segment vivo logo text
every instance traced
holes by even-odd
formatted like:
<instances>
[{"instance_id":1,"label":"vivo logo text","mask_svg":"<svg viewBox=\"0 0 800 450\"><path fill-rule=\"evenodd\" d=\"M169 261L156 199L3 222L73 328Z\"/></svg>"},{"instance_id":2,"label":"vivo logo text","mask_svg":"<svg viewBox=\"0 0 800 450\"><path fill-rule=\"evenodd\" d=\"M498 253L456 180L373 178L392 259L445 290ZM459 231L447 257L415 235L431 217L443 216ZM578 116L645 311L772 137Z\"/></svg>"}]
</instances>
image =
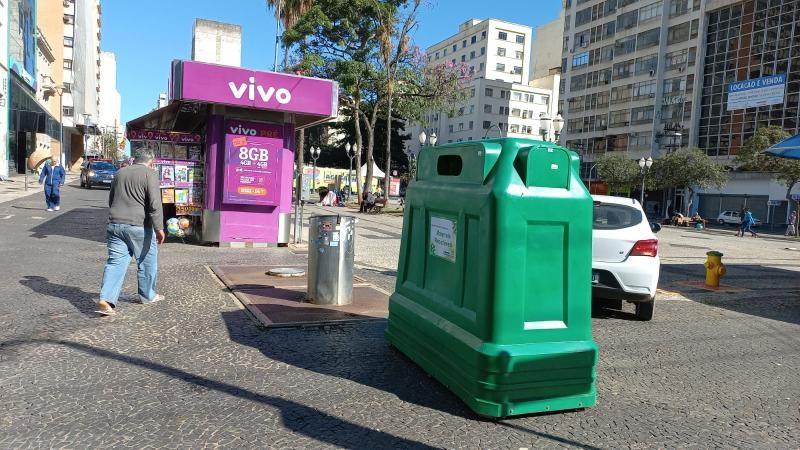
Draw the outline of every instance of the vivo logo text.
<instances>
[{"instance_id":1,"label":"vivo logo text","mask_svg":"<svg viewBox=\"0 0 800 450\"><path fill-rule=\"evenodd\" d=\"M253 128L249 128L243 127L240 124L236 126L230 126L229 129L231 134L243 135L248 136L257 136L257 130Z\"/></svg>"},{"instance_id":2,"label":"vivo logo text","mask_svg":"<svg viewBox=\"0 0 800 450\"><path fill-rule=\"evenodd\" d=\"M236 99L240 99L246 94L248 99L252 101L256 100L256 93L265 103L270 101L274 97L278 103L285 105L290 102L292 97L290 92L284 88L280 88L276 89L270 86L266 89L261 85L255 85L255 77L249 77L249 83L242 83L238 85L234 82L228 83L231 92Z\"/></svg>"}]
</instances>

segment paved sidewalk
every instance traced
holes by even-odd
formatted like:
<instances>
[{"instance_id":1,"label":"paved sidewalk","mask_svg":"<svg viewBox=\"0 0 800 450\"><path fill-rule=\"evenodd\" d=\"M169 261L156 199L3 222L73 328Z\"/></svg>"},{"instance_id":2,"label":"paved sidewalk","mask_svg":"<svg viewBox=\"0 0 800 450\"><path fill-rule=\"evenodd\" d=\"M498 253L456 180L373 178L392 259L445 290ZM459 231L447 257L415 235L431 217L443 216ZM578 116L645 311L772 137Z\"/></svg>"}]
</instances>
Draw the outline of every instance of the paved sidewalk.
<instances>
[{"instance_id":1,"label":"paved sidewalk","mask_svg":"<svg viewBox=\"0 0 800 450\"><path fill-rule=\"evenodd\" d=\"M702 275L703 249L714 246L731 255L727 283L770 288L730 298L687 292L678 299L658 301L653 322L633 322L630 311L596 314L592 321L594 337L600 348L597 407L581 411L488 421L475 417L453 394L387 345L384 338L385 322L264 331L206 268L211 265L303 265L303 257L285 249L230 249L169 243L160 248L160 290L167 300L150 306L122 301L119 316L99 319L94 312L105 254L104 235L107 192L66 186L62 211L44 214L38 194L0 204L1 229L0 324L0 448L165 448L482 448L505 449L536 448L796 448L800 438L800 394L800 296L779 286L798 286L796 252L779 253L778 244L664 232L667 284ZM368 250L356 275L389 291L395 283L390 261L396 258L396 218L369 216L360 222L359 246ZM135 293L135 273L131 267L124 292Z\"/></svg>"}]
</instances>

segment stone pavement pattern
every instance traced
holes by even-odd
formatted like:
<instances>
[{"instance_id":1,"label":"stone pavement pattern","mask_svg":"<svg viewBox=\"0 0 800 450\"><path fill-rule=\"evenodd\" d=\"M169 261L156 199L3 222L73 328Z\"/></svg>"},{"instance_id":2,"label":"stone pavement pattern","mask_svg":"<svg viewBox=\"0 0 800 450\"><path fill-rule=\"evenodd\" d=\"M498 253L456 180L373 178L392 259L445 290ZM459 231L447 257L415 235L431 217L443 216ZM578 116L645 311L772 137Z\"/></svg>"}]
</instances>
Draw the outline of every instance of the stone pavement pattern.
<instances>
[{"instance_id":1,"label":"stone pavement pattern","mask_svg":"<svg viewBox=\"0 0 800 450\"><path fill-rule=\"evenodd\" d=\"M205 447L486 448L616 448L703 447L795 448L800 440L800 307L796 290L777 289L779 284L797 288L797 256L774 243L705 237L667 230L660 236L666 256L665 284L696 275L706 246L719 245L731 254L731 283L769 283L774 290L724 301L696 291L657 303L655 319L647 324L630 320L630 312L599 312L592 325L602 353L598 370L598 406L582 411L517 418L500 422L477 419L447 390L385 344L384 323L263 331L205 269L208 264L290 264L301 258L285 250L225 249L169 243L161 249L160 289L168 299L150 307L124 302L117 317L101 319L92 314L103 264L106 191L65 188L63 210L55 215L44 212L38 195L0 204L0 228L0 287L0 448L54 447L93 448ZM370 252L359 255L359 276L391 290L394 241L359 235L358 244ZM379 217L363 233L380 238L398 232L396 222ZM132 269L125 292L135 293Z\"/></svg>"}]
</instances>

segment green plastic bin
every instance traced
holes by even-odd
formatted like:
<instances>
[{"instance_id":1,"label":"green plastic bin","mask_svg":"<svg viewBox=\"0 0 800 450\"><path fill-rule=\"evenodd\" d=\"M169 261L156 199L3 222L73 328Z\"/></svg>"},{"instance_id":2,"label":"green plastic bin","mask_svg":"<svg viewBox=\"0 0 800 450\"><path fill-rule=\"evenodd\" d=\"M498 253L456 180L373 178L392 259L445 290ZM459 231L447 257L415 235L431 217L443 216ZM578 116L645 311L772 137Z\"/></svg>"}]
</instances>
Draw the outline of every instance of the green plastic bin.
<instances>
[{"instance_id":1,"label":"green plastic bin","mask_svg":"<svg viewBox=\"0 0 800 450\"><path fill-rule=\"evenodd\" d=\"M424 149L419 156L417 180L408 185L396 290L390 299L387 338L391 344L462 398L475 412L483 416L498 417L588 407L596 404L595 376L598 351L591 334L591 261L593 200L579 177L579 160L575 153L551 143L525 139L499 139L452 144Z\"/></svg>"}]
</instances>

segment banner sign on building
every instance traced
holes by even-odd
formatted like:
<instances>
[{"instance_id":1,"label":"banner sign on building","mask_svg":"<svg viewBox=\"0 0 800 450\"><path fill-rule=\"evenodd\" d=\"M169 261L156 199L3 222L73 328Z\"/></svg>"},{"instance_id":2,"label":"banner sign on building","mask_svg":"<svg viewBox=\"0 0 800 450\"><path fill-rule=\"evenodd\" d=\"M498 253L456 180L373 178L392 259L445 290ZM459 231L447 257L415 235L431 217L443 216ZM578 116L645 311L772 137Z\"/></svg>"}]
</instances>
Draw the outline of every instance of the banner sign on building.
<instances>
[{"instance_id":1,"label":"banner sign on building","mask_svg":"<svg viewBox=\"0 0 800 450\"><path fill-rule=\"evenodd\" d=\"M734 82L728 85L728 96L727 111L770 105L780 104L784 103L786 79L786 74L777 74L754 79Z\"/></svg>"},{"instance_id":2,"label":"banner sign on building","mask_svg":"<svg viewBox=\"0 0 800 450\"><path fill-rule=\"evenodd\" d=\"M33 89L37 90L36 59L37 52L36 33L36 0L11 0L9 4L8 51L8 60L9 68L18 75Z\"/></svg>"}]
</instances>

